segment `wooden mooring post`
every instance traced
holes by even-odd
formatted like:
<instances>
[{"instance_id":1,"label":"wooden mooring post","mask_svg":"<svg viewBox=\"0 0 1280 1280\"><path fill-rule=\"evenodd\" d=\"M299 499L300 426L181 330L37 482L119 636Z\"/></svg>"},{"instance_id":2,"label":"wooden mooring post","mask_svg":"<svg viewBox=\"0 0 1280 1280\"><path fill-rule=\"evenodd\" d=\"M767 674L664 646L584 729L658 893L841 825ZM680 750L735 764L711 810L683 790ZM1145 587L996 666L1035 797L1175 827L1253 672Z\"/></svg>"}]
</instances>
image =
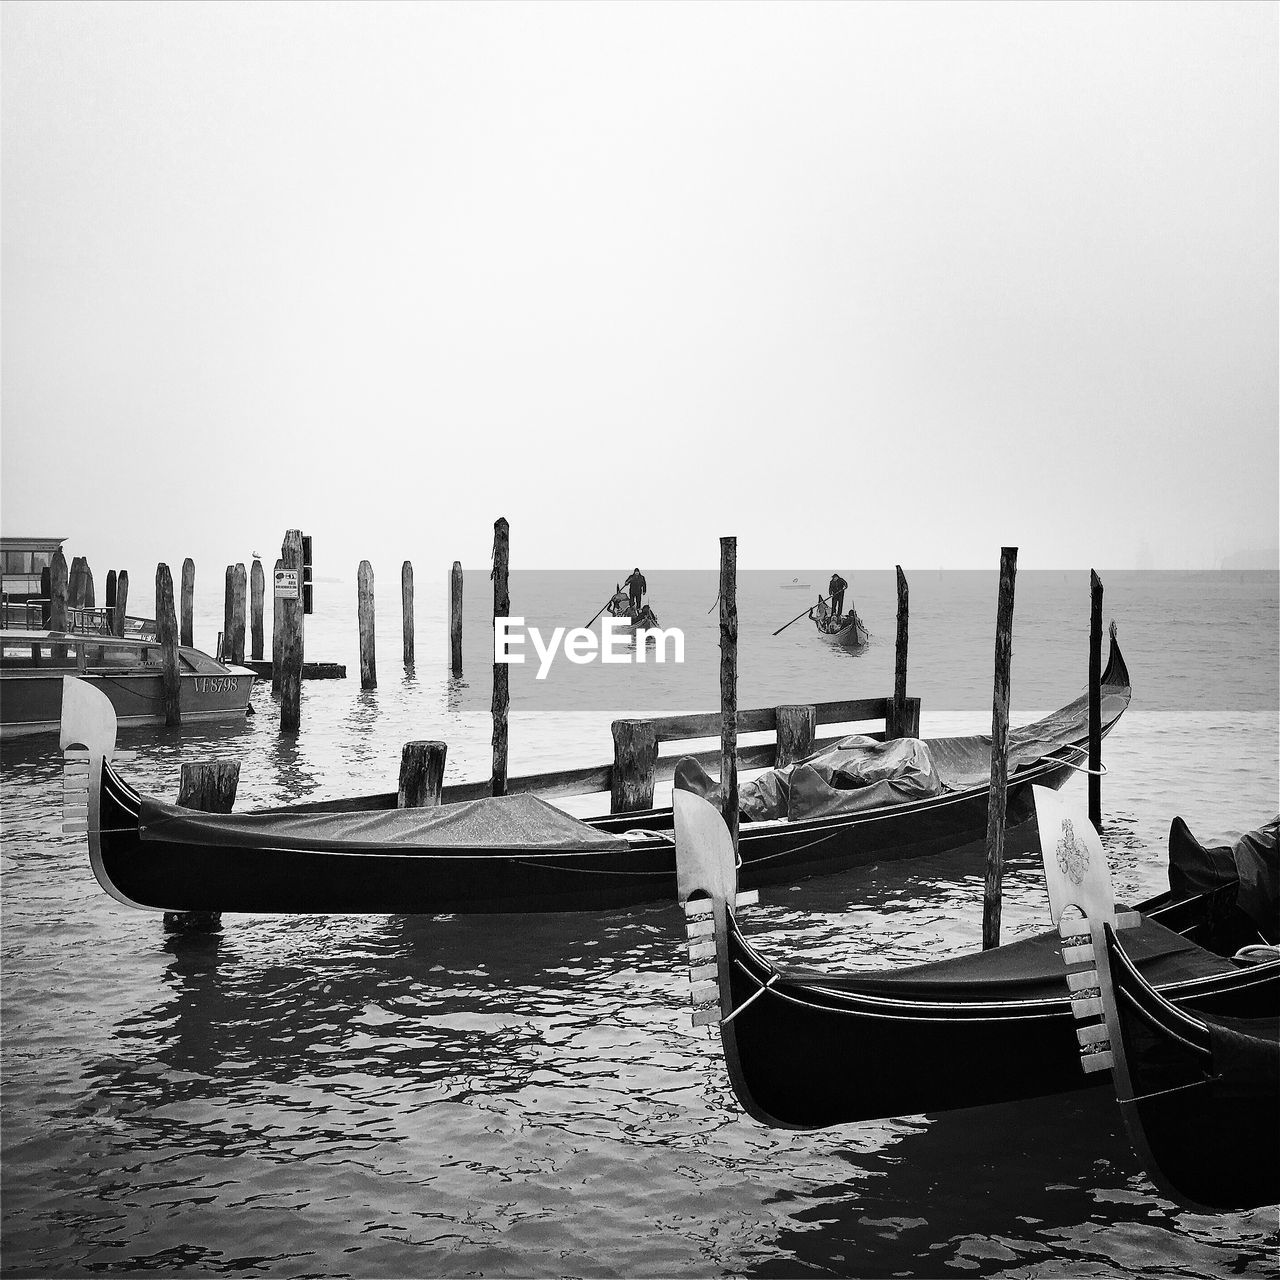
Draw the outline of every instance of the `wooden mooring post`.
<instances>
[{"instance_id":1,"label":"wooden mooring post","mask_svg":"<svg viewBox=\"0 0 1280 1280\"><path fill-rule=\"evenodd\" d=\"M440 805L447 752L447 745L443 741L409 741L403 745L396 807L436 807Z\"/></svg>"},{"instance_id":2,"label":"wooden mooring post","mask_svg":"<svg viewBox=\"0 0 1280 1280\"><path fill-rule=\"evenodd\" d=\"M58 548L52 559L50 569L50 605L49 628L54 631L65 631L67 627L69 598L69 575L67 562L62 551Z\"/></svg>"},{"instance_id":3,"label":"wooden mooring post","mask_svg":"<svg viewBox=\"0 0 1280 1280\"><path fill-rule=\"evenodd\" d=\"M178 647L179 638L171 572L167 564L159 563L156 570L155 593L157 633L162 652L162 686L166 727L176 727L181 725L180 686Z\"/></svg>"},{"instance_id":4,"label":"wooden mooring post","mask_svg":"<svg viewBox=\"0 0 1280 1280\"><path fill-rule=\"evenodd\" d=\"M721 655L720 674L721 696L721 772L722 812L736 852L739 838L739 811L737 765L737 656L738 622L736 603L736 537L721 537L720 542L720 635Z\"/></svg>"},{"instance_id":5,"label":"wooden mooring post","mask_svg":"<svg viewBox=\"0 0 1280 1280\"><path fill-rule=\"evenodd\" d=\"M240 761L219 759L197 762L183 762L177 804L182 807L216 813L232 813L237 790ZM213 911L164 912L163 927L166 932L197 932L219 928L222 913Z\"/></svg>"},{"instance_id":6,"label":"wooden mooring post","mask_svg":"<svg viewBox=\"0 0 1280 1280\"><path fill-rule=\"evenodd\" d=\"M909 613L909 597L907 580L901 566L896 566L897 603L894 688L892 710L886 737L895 738L919 735L919 725L910 723L907 705L907 680Z\"/></svg>"},{"instance_id":7,"label":"wooden mooring post","mask_svg":"<svg viewBox=\"0 0 1280 1280\"><path fill-rule=\"evenodd\" d=\"M128 571L123 569L118 572L116 599L113 617L113 634L119 638L124 636L129 590L129 576Z\"/></svg>"},{"instance_id":8,"label":"wooden mooring post","mask_svg":"<svg viewBox=\"0 0 1280 1280\"><path fill-rule=\"evenodd\" d=\"M231 636L231 661L242 666L245 659L247 588L247 573L243 563L239 563L235 566L233 582L233 624Z\"/></svg>"},{"instance_id":9,"label":"wooden mooring post","mask_svg":"<svg viewBox=\"0 0 1280 1280\"><path fill-rule=\"evenodd\" d=\"M113 615L115 605L117 586L117 574L115 569L109 569L106 576L104 590L104 608Z\"/></svg>"},{"instance_id":10,"label":"wooden mooring post","mask_svg":"<svg viewBox=\"0 0 1280 1280\"><path fill-rule=\"evenodd\" d=\"M506 795L508 771L509 672L507 665L495 661L493 665L492 718L492 764L491 791L494 796ZM509 578L509 525L507 519L501 517L494 523L493 563L491 573L493 585L494 632L496 637L499 617L505 619L510 613Z\"/></svg>"},{"instance_id":11,"label":"wooden mooring post","mask_svg":"<svg viewBox=\"0 0 1280 1280\"><path fill-rule=\"evenodd\" d=\"M255 661L263 661L264 645L264 612L265 576L260 558L254 557L250 573L250 608L251 658Z\"/></svg>"},{"instance_id":12,"label":"wooden mooring post","mask_svg":"<svg viewBox=\"0 0 1280 1280\"><path fill-rule=\"evenodd\" d=\"M413 668L415 664L414 607L414 591L413 568L410 561L406 560L402 563L401 579L403 662L406 668Z\"/></svg>"},{"instance_id":13,"label":"wooden mooring post","mask_svg":"<svg viewBox=\"0 0 1280 1280\"><path fill-rule=\"evenodd\" d=\"M280 620L281 639L279 660L281 705L281 732L296 732L300 727L300 705L304 648L304 620L302 596L300 586L296 594L281 599ZM282 546L282 568L296 570L297 580L301 584L303 562L302 535L300 530L290 529L286 533Z\"/></svg>"},{"instance_id":14,"label":"wooden mooring post","mask_svg":"<svg viewBox=\"0 0 1280 1280\"><path fill-rule=\"evenodd\" d=\"M463 672L463 656L462 652L463 630L463 570L460 561L454 561L450 576L450 651L451 671L454 676L461 676Z\"/></svg>"},{"instance_id":15,"label":"wooden mooring post","mask_svg":"<svg viewBox=\"0 0 1280 1280\"><path fill-rule=\"evenodd\" d=\"M1101 789L1102 754L1101 712L1102 628L1103 586L1095 570L1090 571L1090 632L1088 686L1088 724L1089 768L1087 788L1088 817L1097 832L1102 834Z\"/></svg>"},{"instance_id":16,"label":"wooden mooring post","mask_svg":"<svg viewBox=\"0 0 1280 1280\"><path fill-rule=\"evenodd\" d=\"M360 676L362 689L372 689L377 687L375 644L374 601L374 573L369 560L362 560L358 566L357 588Z\"/></svg>"},{"instance_id":17,"label":"wooden mooring post","mask_svg":"<svg viewBox=\"0 0 1280 1280\"><path fill-rule=\"evenodd\" d=\"M281 689L282 670L283 618L283 600L275 591L273 585L273 645L272 668L272 693L279 693ZM283 558L278 558L274 563L273 582L278 580L279 572L284 566Z\"/></svg>"},{"instance_id":18,"label":"wooden mooring post","mask_svg":"<svg viewBox=\"0 0 1280 1280\"><path fill-rule=\"evenodd\" d=\"M782 768L805 758L813 752L816 733L816 708L812 705L781 705L775 708L777 752L776 767Z\"/></svg>"},{"instance_id":19,"label":"wooden mooring post","mask_svg":"<svg viewBox=\"0 0 1280 1280\"><path fill-rule=\"evenodd\" d=\"M983 922L983 950L999 946L1000 934L1006 805L1012 638L1017 548L1004 547L1001 554L995 649L990 785L989 789Z\"/></svg>"},{"instance_id":20,"label":"wooden mooring post","mask_svg":"<svg viewBox=\"0 0 1280 1280\"><path fill-rule=\"evenodd\" d=\"M655 773L658 751L657 733L653 723L645 720L627 719L612 722L611 728L614 744L614 759L610 777L611 813L633 812L652 809L655 790Z\"/></svg>"},{"instance_id":21,"label":"wooden mooring post","mask_svg":"<svg viewBox=\"0 0 1280 1280\"><path fill-rule=\"evenodd\" d=\"M180 600L180 644L186 647L194 647L194 602L195 564L193 558L187 557L184 561L181 573Z\"/></svg>"},{"instance_id":22,"label":"wooden mooring post","mask_svg":"<svg viewBox=\"0 0 1280 1280\"><path fill-rule=\"evenodd\" d=\"M222 631L222 642L215 656L222 661L230 661L233 640L235 600L235 564L227 564L225 571L224 594L224 625Z\"/></svg>"}]
</instances>

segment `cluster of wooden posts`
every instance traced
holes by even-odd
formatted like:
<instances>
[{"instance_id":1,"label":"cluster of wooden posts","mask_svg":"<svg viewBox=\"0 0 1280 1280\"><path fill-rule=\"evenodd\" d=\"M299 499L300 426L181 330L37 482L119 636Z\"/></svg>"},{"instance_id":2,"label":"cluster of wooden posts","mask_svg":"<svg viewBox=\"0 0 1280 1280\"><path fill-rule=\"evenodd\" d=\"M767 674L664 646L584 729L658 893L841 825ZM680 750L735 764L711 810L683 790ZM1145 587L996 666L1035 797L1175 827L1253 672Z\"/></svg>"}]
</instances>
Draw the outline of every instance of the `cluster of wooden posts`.
<instances>
[{"instance_id":1,"label":"cluster of wooden posts","mask_svg":"<svg viewBox=\"0 0 1280 1280\"><path fill-rule=\"evenodd\" d=\"M397 804L406 808L518 793L552 796L608 791L613 814L651 808L657 783L673 777L677 755L660 756L660 744L720 736L720 748L693 758L719 766L724 816L736 846L738 835L738 770L786 765L840 739L815 737L818 725L883 721L882 739L919 735L920 701L906 694L909 611L908 581L898 565L894 692L891 697L739 710L737 703L737 538L721 538L719 609L721 711L614 721L612 764L512 778L508 776L509 706L508 666L493 664L491 777L485 782L443 786L447 745L438 741L412 741L403 747ZM1006 806L1013 612L1017 548L1002 548L998 593L993 690L992 745L983 926L983 948L999 945ZM281 693L281 730L298 729L303 646L302 601L276 597L273 639L273 687ZM1102 582L1091 572L1088 805L1090 818L1100 831ZM229 804L236 789L226 761L184 766L183 790L201 807ZM357 576L362 688L376 688L372 566L362 560ZM240 565L228 567L224 647L229 636L231 661L243 661L246 570ZM509 617L509 523L501 517L494 525L492 581L494 619ZM462 670L462 568L456 561L450 575L450 666L455 675ZM176 645L177 624L168 567L157 567L157 621L161 643ZM407 666L414 663L412 564L402 565L403 657ZM263 583L260 563L255 560L250 583L253 658L261 656ZM286 535L277 569L302 567L301 533L293 529ZM182 579L183 643L188 643L194 565L187 559ZM774 741L739 748L738 733L773 732ZM116 578L115 591L127 595L127 573Z\"/></svg>"}]
</instances>

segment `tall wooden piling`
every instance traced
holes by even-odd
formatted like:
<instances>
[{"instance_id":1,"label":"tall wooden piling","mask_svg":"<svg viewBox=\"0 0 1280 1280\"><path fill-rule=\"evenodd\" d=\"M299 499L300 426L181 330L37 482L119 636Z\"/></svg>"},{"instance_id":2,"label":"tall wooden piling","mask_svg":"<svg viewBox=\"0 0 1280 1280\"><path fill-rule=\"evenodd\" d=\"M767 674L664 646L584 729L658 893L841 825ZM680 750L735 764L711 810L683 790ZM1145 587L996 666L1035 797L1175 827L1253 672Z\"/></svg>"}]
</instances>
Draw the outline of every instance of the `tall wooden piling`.
<instances>
[{"instance_id":1,"label":"tall wooden piling","mask_svg":"<svg viewBox=\"0 0 1280 1280\"><path fill-rule=\"evenodd\" d=\"M1088 688L1088 716L1089 770L1087 787L1089 820L1100 835L1102 830L1101 795L1101 694L1103 586L1095 570L1090 571L1090 597L1091 601Z\"/></svg>"},{"instance_id":2,"label":"tall wooden piling","mask_svg":"<svg viewBox=\"0 0 1280 1280\"><path fill-rule=\"evenodd\" d=\"M492 719L492 795L506 795L508 768L509 673L507 665L495 661L493 666ZM509 578L509 524L505 518L499 518L494 525L493 562L492 566L494 623L496 637L499 617L505 619L510 613Z\"/></svg>"},{"instance_id":3,"label":"tall wooden piling","mask_svg":"<svg viewBox=\"0 0 1280 1280\"><path fill-rule=\"evenodd\" d=\"M84 578L82 592L84 608L96 608L96 601L93 574L86 557L84 561Z\"/></svg>"},{"instance_id":4,"label":"tall wooden piling","mask_svg":"<svg viewBox=\"0 0 1280 1280\"><path fill-rule=\"evenodd\" d=\"M233 662L240 665L244 664L246 648L247 575L246 568L242 562L235 566L234 582L233 625L231 651Z\"/></svg>"},{"instance_id":5,"label":"tall wooden piling","mask_svg":"<svg viewBox=\"0 0 1280 1280\"><path fill-rule=\"evenodd\" d=\"M777 743L776 767L782 768L808 757L813 751L816 732L816 711L813 705L782 705L775 708L776 737Z\"/></svg>"},{"instance_id":6,"label":"tall wooden piling","mask_svg":"<svg viewBox=\"0 0 1280 1280\"><path fill-rule=\"evenodd\" d=\"M52 577L50 566L46 565L41 569L41 584L40 588L41 602L41 625L48 629L51 610L51 599L52 593L51 589Z\"/></svg>"},{"instance_id":7,"label":"tall wooden piling","mask_svg":"<svg viewBox=\"0 0 1280 1280\"><path fill-rule=\"evenodd\" d=\"M451 671L454 676L461 676L463 672L462 642L463 638L463 570L460 561L454 561L450 577L450 649Z\"/></svg>"},{"instance_id":8,"label":"tall wooden piling","mask_svg":"<svg viewBox=\"0 0 1280 1280\"><path fill-rule=\"evenodd\" d=\"M403 745L396 807L436 807L440 805L447 750L446 743L439 741L411 741Z\"/></svg>"},{"instance_id":9,"label":"tall wooden piling","mask_svg":"<svg viewBox=\"0 0 1280 1280\"><path fill-rule=\"evenodd\" d=\"M67 562L63 553L59 547L52 559L50 569L50 584L49 629L56 632L65 632L68 624L69 600L69 575ZM56 646L53 652L54 661L61 661L65 659L66 647Z\"/></svg>"},{"instance_id":10,"label":"tall wooden piling","mask_svg":"<svg viewBox=\"0 0 1280 1280\"><path fill-rule=\"evenodd\" d=\"M735 850L738 846L737 707L737 656L738 622L736 603L736 537L721 537L720 542L720 630L721 660L720 671L722 727L721 740L721 780L723 815L730 832Z\"/></svg>"},{"instance_id":11,"label":"tall wooden piling","mask_svg":"<svg viewBox=\"0 0 1280 1280\"><path fill-rule=\"evenodd\" d=\"M372 689L377 687L375 647L374 598L374 573L369 560L362 560L359 565L357 586L358 606L359 654L362 689Z\"/></svg>"},{"instance_id":12,"label":"tall wooden piling","mask_svg":"<svg viewBox=\"0 0 1280 1280\"><path fill-rule=\"evenodd\" d=\"M999 946L1006 805L1007 768L1013 615L1017 548L1004 547L1001 554L995 649L990 785L989 789L986 874L984 888L983 949Z\"/></svg>"},{"instance_id":13,"label":"tall wooden piling","mask_svg":"<svg viewBox=\"0 0 1280 1280\"><path fill-rule=\"evenodd\" d=\"M273 647L272 670L272 693L279 693L281 689L283 626L283 601L276 592L273 584ZM284 565L283 559L277 559L274 566L273 583L278 580L280 571Z\"/></svg>"},{"instance_id":14,"label":"tall wooden piling","mask_svg":"<svg viewBox=\"0 0 1280 1280\"><path fill-rule=\"evenodd\" d=\"M614 744L614 759L611 774L611 813L633 812L651 809L653 805L658 744L655 727L651 721L627 719L612 722L611 728Z\"/></svg>"},{"instance_id":15,"label":"tall wooden piling","mask_svg":"<svg viewBox=\"0 0 1280 1280\"><path fill-rule=\"evenodd\" d=\"M129 589L129 576L128 571L123 569L118 572L116 600L113 621L113 634L118 637L124 636L127 613Z\"/></svg>"},{"instance_id":16,"label":"tall wooden piling","mask_svg":"<svg viewBox=\"0 0 1280 1280\"><path fill-rule=\"evenodd\" d=\"M898 738L909 735L908 715L906 702L907 692L908 639L909 621L909 597L907 580L901 566L896 566L897 600L894 691L890 725L886 737Z\"/></svg>"},{"instance_id":17,"label":"tall wooden piling","mask_svg":"<svg viewBox=\"0 0 1280 1280\"><path fill-rule=\"evenodd\" d=\"M194 606L195 562L190 556L184 559L181 574L180 599L180 643L186 647L194 647Z\"/></svg>"},{"instance_id":18,"label":"tall wooden piling","mask_svg":"<svg viewBox=\"0 0 1280 1280\"><path fill-rule=\"evenodd\" d=\"M85 558L80 556L74 556L69 571L67 594L68 608L74 610L82 608L84 604L85 570Z\"/></svg>"},{"instance_id":19,"label":"tall wooden piling","mask_svg":"<svg viewBox=\"0 0 1280 1280\"><path fill-rule=\"evenodd\" d=\"M413 570L411 562L406 560L402 564L401 578L402 612L403 663L408 669L415 666L414 625L414 593Z\"/></svg>"},{"instance_id":20,"label":"tall wooden piling","mask_svg":"<svg viewBox=\"0 0 1280 1280\"><path fill-rule=\"evenodd\" d=\"M115 569L109 569L106 576L104 591L104 608L109 611L114 611L117 586L117 575Z\"/></svg>"},{"instance_id":21,"label":"tall wooden piling","mask_svg":"<svg viewBox=\"0 0 1280 1280\"><path fill-rule=\"evenodd\" d=\"M162 686L166 727L175 727L181 724L179 659L178 654L178 629L171 573L167 564L159 563L156 570L155 591L157 632L162 652Z\"/></svg>"},{"instance_id":22,"label":"tall wooden piling","mask_svg":"<svg viewBox=\"0 0 1280 1280\"><path fill-rule=\"evenodd\" d=\"M251 656L254 661L262 661L264 652L264 602L265 588L264 571L260 558L254 557L250 573L250 612Z\"/></svg>"},{"instance_id":23,"label":"tall wooden piling","mask_svg":"<svg viewBox=\"0 0 1280 1280\"><path fill-rule=\"evenodd\" d=\"M280 613L281 639L280 658L281 732L296 732L300 727L300 709L302 674L304 655L304 621L302 593L299 585L297 593L282 600ZM292 529L287 532L282 545L283 569L295 569L297 581L301 583L303 560L301 530Z\"/></svg>"},{"instance_id":24,"label":"tall wooden piling","mask_svg":"<svg viewBox=\"0 0 1280 1280\"><path fill-rule=\"evenodd\" d=\"M227 564L225 572L224 599L224 624L222 632L222 643L216 656L223 661L231 661L235 623L235 564Z\"/></svg>"},{"instance_id":25,"label":"tall wooden piling","mask_svg":"<svg viewBox=\"0 0 1280 1280\"><path fill-rule=\"evenodd\" d=\"M240 761L218 759L182 763L177 804L182 807L215 813L232 813L237 790ZM211 911L176 911L164 913L163 926L166 932L191 932L218 928L222 913Z\"/></svg>"}]
</instances>

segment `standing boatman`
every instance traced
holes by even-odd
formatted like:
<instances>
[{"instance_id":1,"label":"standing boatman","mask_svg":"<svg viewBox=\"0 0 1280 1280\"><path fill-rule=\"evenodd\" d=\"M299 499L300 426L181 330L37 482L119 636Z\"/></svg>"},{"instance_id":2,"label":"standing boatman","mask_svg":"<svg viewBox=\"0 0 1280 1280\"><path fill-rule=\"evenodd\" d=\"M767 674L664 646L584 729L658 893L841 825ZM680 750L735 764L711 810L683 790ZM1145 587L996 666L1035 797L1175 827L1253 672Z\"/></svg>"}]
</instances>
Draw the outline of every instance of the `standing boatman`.
<instances>
[{"instance_id":1,"label":"standing boatman","mask_svg":"<svg viewBox=\"0 0 1280 1280\"><path fill-rule=\"evenodd\" d=\"M837 572L832 575L828 587L828 595L830 599L833 617L838 621L842 615L844 594L848 584Z\"/></svg>"},{"instance_id":2,"label":"standing boatman","mask_svg":"<svg viewBox=\"0 0 1280 1280\"><path fill-rule=\"evenodd\" d=\"M625 580L624 584L628 589L630 606L633 615L638 614L643 601L643 597L647 590L647 583L638 566L629 577Z\"/></svg>"}]
</instances>

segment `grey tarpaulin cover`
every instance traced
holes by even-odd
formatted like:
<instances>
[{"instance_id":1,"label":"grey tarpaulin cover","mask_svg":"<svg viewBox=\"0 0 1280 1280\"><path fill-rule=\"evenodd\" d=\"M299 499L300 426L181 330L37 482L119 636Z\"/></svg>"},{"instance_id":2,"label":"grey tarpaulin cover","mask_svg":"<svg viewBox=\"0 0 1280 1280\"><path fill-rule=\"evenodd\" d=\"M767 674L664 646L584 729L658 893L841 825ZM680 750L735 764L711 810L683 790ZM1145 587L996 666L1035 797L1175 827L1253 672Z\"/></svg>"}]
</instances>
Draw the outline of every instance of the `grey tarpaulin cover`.
<instances>
[{"instance_id":1,"label":"grey tarpaulin cover","mask_svg":"<svg viewBox=\"0 0 1280 1280\"><path fill-rule=\"evenodd\" d=\"M144 798L140 816L140 839L223 846L320 850L389 848L411 850L471 852L490 849L577 853L627 848L625 839L590 827L533 795L487 798L439 807L350 812L209 814Z\"/></svg>"}]
</instances>

